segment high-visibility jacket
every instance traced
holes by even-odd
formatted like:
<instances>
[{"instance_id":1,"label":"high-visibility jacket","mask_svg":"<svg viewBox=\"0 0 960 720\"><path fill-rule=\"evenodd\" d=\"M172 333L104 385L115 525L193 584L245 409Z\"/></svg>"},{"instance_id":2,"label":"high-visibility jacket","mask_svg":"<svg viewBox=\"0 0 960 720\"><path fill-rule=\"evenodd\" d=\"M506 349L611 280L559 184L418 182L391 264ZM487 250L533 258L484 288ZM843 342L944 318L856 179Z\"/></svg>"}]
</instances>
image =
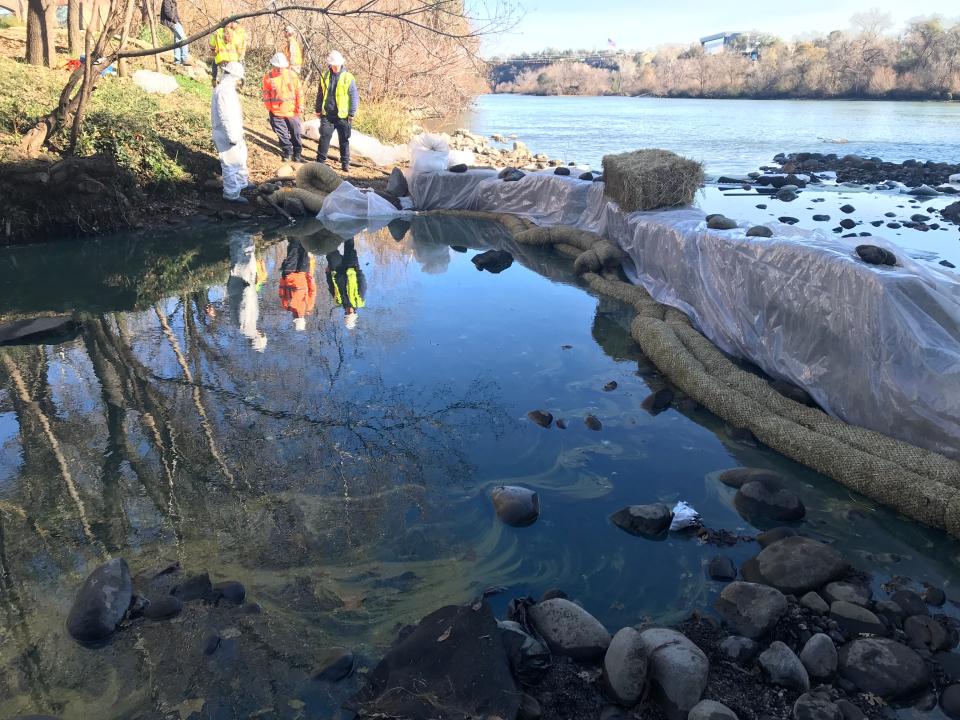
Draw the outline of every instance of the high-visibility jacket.
<instances>
[{"instance_id":1,"label":"high-visibility jacket","mask_svg":"<svg viewBox=\"0 0 960 720\"><path fill-rule=\"evenodd\" d=\"M349 308L362 309L365 305L366 282L362 271L353 266L338 270L332 270L327 273L327 284L336 305Z\"/></svg>"},{"instance_id":2,"label":"high-visibility jacket","mask_svg":"<svg viewBox=\"0 0 960 720\"><path fill-rule=\"evenodd\" d=\"M294 36L288 39L283 52L287 59L291 68L300 68L303 64L303 56L302 49L298 41Z\"/></svg>"},{"instance_id":3,"label":"high-visibility jacket","mask_svg":"<svg viewBox=\"0 0 960 720\"><path fill-rule=\"evenodd\" d=\"M225 28L220 28L211 35L209 43L214 52L214 62L218 65L228 62L243 62L245 56L247 43L246 32L241 26L231 32L228 40Z\"/></svg>"},{"instance_id":4,"label":"high-visibility jacket","mask_svg":"<svg viewBox=\"0 0 960 720\"><path fill-rule=\"evenodd\" d=\"M284 275L280 280L279 291L282 308L290 312L295 318L304 318L311 314L315 306L316 292L316 286L312 272L295 272Z\"/></svg>"},{"instance_id":5,"label":"high-visibility jacket","mask_svg":"<svg viewBox=\"0 0 960 720\"><path fill-rule=\"evenodd\" d=\"M301 83L298 75L288 68L273 68L264 75L262 86L262 96L263 102L268 112L277 117L287 118L299 116L302 109Z\"/></svg>"},{"instance_id":6,"label":"high-visibility jacket","mask_svg":"<svg viewBox=\"0 0 960 720\"><path fill-rule=\"evenodd\" d=\"M342 119L355 115L357 108L358 94L356 90L355 77L348 71L341 69L335 91L335 97L338 115ZM331 71L327 69L321 74L319 91L316 104L316 113L323 113L327 102Z\"/></svg>"}]
</instances>

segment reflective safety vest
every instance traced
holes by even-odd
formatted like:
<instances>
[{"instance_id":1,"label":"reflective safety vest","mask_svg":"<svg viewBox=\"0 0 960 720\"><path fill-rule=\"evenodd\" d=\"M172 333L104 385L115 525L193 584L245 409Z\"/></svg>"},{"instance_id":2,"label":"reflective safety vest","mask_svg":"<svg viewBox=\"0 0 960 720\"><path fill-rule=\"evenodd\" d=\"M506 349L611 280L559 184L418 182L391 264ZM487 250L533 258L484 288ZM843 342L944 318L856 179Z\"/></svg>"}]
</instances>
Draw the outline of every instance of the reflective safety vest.
<instances>
[{"instance_id":1,"label":"reflective safety vest","mask_svg":"<svg viewBox=\"0 0 960 720\"><path fill-rule=\"evenodd\" d=\"M297 68L303 66L303 55L301 47L296 38L292 37L289 38L286 46L283 51L283 52L287 59L291 68Z\"/></svg>"},{"instance_id":2,"label":"reflective safety vest","mask_svg":"<svg viewBox=\"0 0 960 720\"><path fill-rule=\"evenodd\" d=\"M347 280L346 287L347 294L350 305L354 308L359 309L365 307L365 302L363 298L360 294L356 268L349 268L345 271ZM337 282L337 271L330 271L334 298L334 302L339 306L343 305L343 298L341 294L340 286Z\"/></svg>"},{"instance_id":3,"label":"reflective safety vest","mask_svg":"<svg viewBox=\"0 0 960 720\"><path fill-rule=\"evenodd\" d=\"M301 83L299 78L290 68L272 68L270 72L264 75L262 86L262 99L267 110L275 116L285 118L296 117L302 112Z\"/></svg>"},{"instance_id":4,"label":"reflective safety vest","mask_svg":"<svg viewBox=\"0 0 960 720\"><path fill-rule=\"evenodd\" d=\"M356 82L354 76L348 71L341 69L335 92L335 96L339 118L344 119L349 116L350 102L349 89L351 84ZM322 101L319 105L318 112L323 112L328 98L329 85L331 72L328 67L321 75L320 84Z\"/></svg>"},{"instance_id":5,"label":"reflective safety vest","mask_svg":"<svg viewBox=\"0 0 960 720\"><path fill-rule=\"evenodd\" d=\"M312 272L313 263L311 260L311 272L298 272L290 273L282 277L279 286L279 295L283 309L292 313L295 318L303 318L311 314L314 308L316 295L316 288Z\"/></svg>"},{"instance_id":6,"label":"reflective safety vest","mask_svg":"<svg viewBox=\"0 0 960 720\"><path fill-rule=\"evenodd\" d=\"M225 28L219 28L210 38L210 46L214 52L214 62L218 65L228 62L243 62L246 50L246 31L241 27L233 30L228 40Z\"/></svg>"}]
</instances>

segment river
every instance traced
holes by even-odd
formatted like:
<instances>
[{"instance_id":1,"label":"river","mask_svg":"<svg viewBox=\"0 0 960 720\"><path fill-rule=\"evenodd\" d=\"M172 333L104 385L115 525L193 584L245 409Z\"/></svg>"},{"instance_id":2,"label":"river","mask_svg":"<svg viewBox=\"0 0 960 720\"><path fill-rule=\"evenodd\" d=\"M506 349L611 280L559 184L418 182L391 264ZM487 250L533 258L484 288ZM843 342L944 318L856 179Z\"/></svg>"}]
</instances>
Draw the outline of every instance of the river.
<instances>
[{"instance_id":1,"label":"river","mask_svg":"<svg viewBox=\"0 0 960 720\"><path fill-rule=\"evenodd\" d=\"M597 167L603 154L646 148L665 148L704 162L709 174L740 173L755 170L781 152L815 151L857 154L897 162L915 159L960 163L960 103L932 102L828 101L788 100L719 100L613 97L551 97L493 94L477 97L468 119L471 129L481 134L515 134L536 152Z\"/></svg>"}]
</instances>

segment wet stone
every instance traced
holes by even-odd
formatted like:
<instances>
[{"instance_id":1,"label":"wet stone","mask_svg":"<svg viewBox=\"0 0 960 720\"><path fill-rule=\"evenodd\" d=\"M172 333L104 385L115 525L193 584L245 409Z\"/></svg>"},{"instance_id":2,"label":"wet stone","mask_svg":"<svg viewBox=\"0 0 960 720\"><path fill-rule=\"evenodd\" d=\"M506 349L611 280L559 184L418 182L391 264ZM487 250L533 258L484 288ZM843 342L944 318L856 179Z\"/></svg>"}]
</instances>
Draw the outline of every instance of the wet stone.
<instances>
[{"instance_id":1,"label":"wet stone","mask_svg":"<svg viewBox=\"0 0 960 720\"><path fill-rule=\"evenodd\" d=\"M673 518L673 512L667 505L666 504L633 505L622 508L611 515L610 519L613 524L631 534L653 540L661 540L666 538Z\"/></svg>"},{"instance_id":2,"label":"wet stone","mask_svg":"<svg viewBox=\"0 0 960 720\"><path fill-rule=\"evenodd\" d=\"M808 609L821 614L828 614L830 607L817 592L810 591L802 596L799 601L802 606Z\"/></svg>"},{"instance_id":3,"label":"wet stone","mask_svg":"<svg viewBox=\"0 0 960 720\"><path fill-rule=\"evenodd\" d=\"M536 629L547 643L553 653L579 660L596 660L604 655L611 642L611 636L599 621L582 608L568 600L557 598L538 603L529 609L529 616Z\"/></svg>"},{"instance_id":4,"label":"wet stone","mask_svg":"<svg viewBox=\"0 0 960 720\"><path fill-rule=\"evenodd\" d=\"M626 627L617 632L612 639L603 659L603 677L612 699L622 706L631 707L639 702L646 686L647 674L647 659L645 649L640 637L640 632L631 627Z\"/></svg>"},{"instance_id":5,"label":"wet stone","mask_svg":"<svg viewBox=\"0 0 960 720\"><path fill-rule=\"evenodd\" d=\"M553 417L551 413L541 410L534 410L527 413L527 417L533 422L543 428L549 428L553 421Z\"/></svg>"},{"instance_id":6,"label":"wet stone","mask_svg":"<svg viewBox=\"0 0 960 720\"><path fill-rule=\"evenodd\" d=\"M225 581L213 585L213 590L215 597L219 600L224 600L237 605L242 605L245 599L246 594L244 585L238 581Z\"/></svg>"},{"instance_id":7,"label":"wet stone","mask_svg":"<svg viewBox=\"0 0 960 720\"><path fill-rule=\"evenodd\" d=\"M610 392L617 389L618 385L617 381L610 381L603 386L603 391Z\"/></svg>"},{"instance_id":8,"label":"wet stone","mask_svg":"<svg viewBox=\"0 0 960 720\"><path fill-rule=\"evenodd\" d=\"M485 270L490 273L497 274L509 268L513 263L514 259L511 253L503 250L495 250L491 249L473 257L471 260L479 272Z\"/></svg>"},{"instance_id":9,"label":"wet stone","mask_svg":"<svg viewBox=\"0 0 960 720\"><path fill-rule=\"evenodd\" d=\"M818 222L826 222L831 220L831 216L824 214L816 214L812 216L812 220Z\"/></svg>"},{"instance_id":10,"label":"wet stone","mask_svg":"<svg viewBox=\"0 0 960 720\"><path fill-rule=\"evenodd\" d=\"M946 629L941 623L927 615L916 615L906 618L903 623L903 630L911 647L918 649L924 649L935 652L949 649L951 645L949 635Z\"/></svg>"},{"instance_id":11,"label":"wet stone","mask_svg":"<svg viewBox=\"0 0 960 720\"><path fill-rule=\"evenodd\" d=\"M786 612L788 606L787 601L783 594L773 588L749 582L732 582L723 589L714 605L716 612L727 625L737 634L753 639L760 638L773 628Z\"/></svg>"},{"instance_id":12,"label":"wet stone","mask_svg":"<svg viewBox=\"0 0 960 720\"><path fill-rule=\"evenodd\" d=\"M587 428L593 431L601 431L603 426L601 422L595 415L589 414L584 418L584 422Z\"/></svg>"},{"instance_id":13,"label":"wet stone","mask_svg":"<svg viewBox=\"0 0 960 720\"><path fill-rule=\"evenodd\" d=\"M856 208L849 204L845 204L839 208L841 212L848 214L855 212Z\"/></svg>"},{"instance_id":14,"label":"wet stone","mask_svg":"<svg viewBox=\"0 0 960 720\"><path fill-rule=\"evenodd\" d=\"M851 702L845 699L839 699L836 703L843 716L843 720L866 720L865 714L855 705Z\"/></svg>"},{"instance_id":15,"label":"wet stone","mask_svg":"<svg viewBox=\"0 0 960 720\"><path fill-rule=\"evenodd\" d=\"M741 664L745 664L754 658L759 649L758 644L753 640L744 636L731 635L724 639L720 645L721 652L728 658L733 661Z\"/></svg>"},{"instance_id":16,"label":"wet stone","mask_svg":"<svg viewBox=\"0 0 960 720\"><path fill-rule=\"evenodd\" d=\"M838 623L842 629L851 634L863 634L886 635L887 631L885 626L879 618L869 610L853 603L844 601L834 601L830 607L830 618Z\"/></svg>"},{"instance_id":17,"label":"wet stone","mask_svg":"<svg viewBox=\"0 0 960 720\"><path fill-rule=\"evenodd\" d=\"M787 645L780 641L774 641L767 650L760 654L758 661L767 679L773 684L778 685L800 692L807 692L810 688L810 680L805 668L800 660Z\"/></svg>"},{"instance_id":18,"label":"wet stone","mask_svg":"<svg viewBox=\"0 0 960 720\"><path fill-rule=\"evenodd\" d=\"M755 568L762 581L786 593L799 594L818 589L827 583L840 578L848 571L848 565L833 548L808 538L796 536L783 539L768 546L756 558Z\"/></svg>"},{"instance_id":19,"label":"wet stone","mask_svg":"<svg viewBox=\"0 0 960 720\"><path fill-rule=\"evenodd\" d=\"M669 388L662 388L647 396L642 403L641 407L648 412L655 414L667 409L673 401L674 397L674 392Z\"/></svg>"},{"instance_id":20,"label":"wet stone","mask_svg":"<svg viewBox=\"0 0 960 720\"><path fill-rule=\"evenodd\" d=\"M713 700L702 700L689 711L688 720L738 720L737 716L731 709L724 705Z\"/></svg>"},{"instance_id":21,"label":"wet stone","mask_svg":"<svg viewBox=\"0 0 960 720\"><path fill-rule=\"evenodd\" d=\"M728 581L735 580L737 576L737 570L732 560L725 556L715 556L710 560L707 570L708 575L711 579L721 581Z\"/></svg>"},{"instance_id":22,"label":"wet stone","mask_svg":"<svg viewBox=\"0 0 960 720\"><path fill-rule=\"evenodd\" d=\"M868 587L846 582L833 582L827 584L823 590L823 594L828 602L844 601L858 605L865 606L869 603L872 597L872 593Z\"/></svg>"},{"instance_id":23,"label":"wet stone","mask_svg":"<svg viewBox=\"0 0 960 720\"><path fill-rule=\"evenodd\" d=\"M794 217L788 216L782 216L778 218L779 222L786 224L793 225L799 223L799 219Z\"/></svg>"},{"instance_id":24,"label":"wet stone","mask_svg":"<svg viewBox=\"0 0 960 720\"><path fill-rule=\"evenodd\" d=\"M887 700L893 700L914 695L930 682L929 671L921 656L905 645L885 638L858 638L839 649L839 674L863 692L869 692Z\"/></svg>"},{"instance_id":25,"label":"wet stone","mask_svg":"<svg viewBox=\"0 0 960 720\"><path fill-rule=\"evenodd\" d=\"M499 486L492 491L491 498L498 518L506 524L515 527L525 527L531 525L538 519L540 511L539 498L536 492L527 488L516 486Z\"/></svg>"},{"instance_id":26,"label":"wet stone","mask_svg":"<svg viewBox=\"0 0 960 720\"><path fill-rule=\"evenodd\" d=\"M754 480L742 485L738 490L734 498L734 506L741 515L748 520L763 519L779 522L791 522L801 520L805 515L805 508L799 497L792 491L780 486L777 482L770 480Z\"/></svg>"},{"instance_id":27,"label":"wet stone","mask_svg":"<svg viewBox=\"0 0 960 720\"><path fill-rule=\"evenodd\" d=\"M925 604L936 607L942 607L946 601L946 596L944 591L940 588L927 585L921 595L922 599L927 603Z\"/></svg>"},{"instance_id":28,"label":"wet stone","mask_svg":"<svg viewBox=\"0 0 960 720\"><path fill-rule=\"evenodd\" d=\"M355 659L353 653L348 649L341 647L332 647L321 652L316 668L313 674L314 680L335 683L349 676L353 671Z\"/></svg>"},{"instance_id":29,"label":"wet stone","mask_svg":"<svg viewBox=\"0 0 960 720\"><path fill-rule=\"evenodd\" d=\"M67 618L67 628L71 636L76 640L83 643L98 643L104 641L112 635L130 606L132 597L132 579L126 561L121 558L115 558L98 567L88 576L78 592Z\"/></svg>"},{"instance_id":30,"label":"wet stone","mask_svg":"<svg viewBox=\"0 0 960 720\"><path fill-rule=\"evenodd\" d=\"M756 538L757 542L761 548L765 548L771 544L787 537L793 537L797 533L791 528L780 526L771 529L761 533Z\"/></svg>"},{"instance_id":31,"label":"wet stone","mask_svg":"<svg viewBox=\"0 0 960 720\"><path fill-rule=\"evenodd\" d=\"M856 252L860 259L869 264L878 265L886 265L891 266L896 265L896 257L892 252L874 245L861 245L856 247Z\"/></svg>"},{"instance_id":32,"label":"wet stone","mask_svg":"<svg viewBox=\"0 0 960 720\"><path fill-rule=\"evenodd\" d=\"M182 601L187 602L198 600L205 600L210 599L213 595L213 587L207 572L200 574L191 576L173 588L172 593Z\"/></svg>"},{"instance_id":33,"label":"wet stone","mask_svg":"<svg viewBox=\"0 0 960 720\"><path fill-rule=\"evenodd\" d=\"M553 174L560 176L569 176L571 173L569 167L556 167Z\"/></svg>"},{"instance_id":34,"label":"wet stone","mask_svg":"<svg viewBox=\"0 0 960 720\"><path fill-rule=\"evenodd\" d=\"M752 227L747 230L746 235L748 237L754 237L769 238L773 236L773 232L769 227L757 225ZM782 217L780 221L783 221Z\"/></svg>"},{"instance_id":35,"label":"wet stone","mask_svg":"<svg viewBox=\"0 0 960 720\"><path fill-rule=\"evenodd\" d=\"M826 698L812 693L805 693L798 698L793 707L792 716L793 720L844 720L843 714L839 706Z\"/></svg>"},{"instance_id":36,"label":"wet stone","mask_svg":"<svg viewBox=\"0 0 960 720\"><path fill-rule=\"evenodd\" d=\"M568 424L566 420L562 418L556 420L556 426L558 429L565 430L568 426Z\"/></svg>"},{"instance_id":37,"label":"wet stone","mask_svg":"<svg viewBox=\"0 0 960 720\"><path fill-rule=\"evenodd\" d=\"M720 230L726 230L735 229L738 223L734 220L721 215L711 215L707 221L707 227L711 229Z\"/></svg>"},{"instance_id":38,"label":"wet stone","mask_svg":"<svg viewBox=\"0 0 960 720\"><path fill-rule=\"evenodd\" d=\"M686 718L689 712L699 701L707 685L709 669L709 663L702 650L681 633L671 629L656 628L643 631L641 637L647 654L649 679L654 689L654 698L671 720Z\"/></svg>"},{"instance_id":39,"label":"wet stone","mask_svg":"<svg viewBox=\"0 0 960 720\"><path fill-rule=\"evenodd\" d=\"M903 612L904 616L923 615L930 613L922 597L918 594L910 590L897 590L890 598Z\"/></svg>"},{"instance_id":40,"label":"wet stone","mask_svg":"<svg viewBox=\"0 0 960 720\"><path fill-rule=\"evenodd\" d=\"M841 228L849 230L854 228L857 224L853 219L845 218L838 223Z\"/></svg>"},{"instance_id":41,"label":"wet stone","mask_svg":"<svg viewBox=\"0 0 960 720\"><path fill-rule=\"evenodd\" d=\"M148 619L158 621L170 619L180 614L183 610L184 604L179 598L171 595L165 595L151 600L143 612L143 616Z\"/></svg>"},{"instance_id":42,"label":"wet stone","mask_svg":"<svg viewBox=\"0 0 960 720\"><path fill-rule=\"evenodd\" d=\"M751 468L734 468L721 472L718 477L719 481L728 487L739 488L744 484L751 481L770 481L777 482L782 480L782 476L773 471L761 468Z\"/></svg>"},{"instance_id":43,"label":"wet stone","mask_svg":"<svg viewBox=\"0 0 960 720\"><path fill-rule=\"evenodd\" d=\"M836 671L838 663L838 654L832 639L824 633L816 633L805 643L799 657L811 678L820 681L830 678Z\"/></svg>"},{"instance_id":44,"label":"wet stone","mask_svg":"<svg viewBox=\"0 0 960 720\"><path fill-rule=\"evenodd\" d=\"M454 173L464 173L468 171L468 167L465 163L461 163L449 167L447 171Z\"/></svg>"}]
</instances>

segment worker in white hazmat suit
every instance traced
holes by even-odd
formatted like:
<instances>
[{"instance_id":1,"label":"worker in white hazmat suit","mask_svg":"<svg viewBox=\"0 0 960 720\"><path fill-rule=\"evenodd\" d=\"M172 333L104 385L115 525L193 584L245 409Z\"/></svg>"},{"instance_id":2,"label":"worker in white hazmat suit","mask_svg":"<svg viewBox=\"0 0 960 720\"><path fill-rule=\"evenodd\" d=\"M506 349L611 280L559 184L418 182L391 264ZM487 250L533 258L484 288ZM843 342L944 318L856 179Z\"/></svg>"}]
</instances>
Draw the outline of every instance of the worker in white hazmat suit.
<instances>
[{"instance_id":1,"label":"worker in white hazmat suit","mask_svg":"<svg viewBox=\"0 0 960 720\"><path fill-rule=\"evenodd\" d=\"M231 313L231 318L235 326L239 328L241 335L248 340L252 349L258 352L263 352L267 344L267 338L257 327L259 316L259 300L257 292L259 270L253 238L249 233L235 231L230 234L230 253L231 269L227 284L227 292Z\"/></svg>"},{"instance_id":2,"label":"worker in white hazmat suit","mask_svg":"<svg viewBox=\"0 0 960 720\"><path fill-rule=\"evenodd\" d=\"M223 196L228 201L245 204L249 201L239 193L248 187L247 148L244 137L242 109L237 89L237 83L244 78L244 68L239 62L227 62L222 67L223 77L213 91L211 114L213 140L221 160L223 183Z\"/></svg>"}]
</instances>

